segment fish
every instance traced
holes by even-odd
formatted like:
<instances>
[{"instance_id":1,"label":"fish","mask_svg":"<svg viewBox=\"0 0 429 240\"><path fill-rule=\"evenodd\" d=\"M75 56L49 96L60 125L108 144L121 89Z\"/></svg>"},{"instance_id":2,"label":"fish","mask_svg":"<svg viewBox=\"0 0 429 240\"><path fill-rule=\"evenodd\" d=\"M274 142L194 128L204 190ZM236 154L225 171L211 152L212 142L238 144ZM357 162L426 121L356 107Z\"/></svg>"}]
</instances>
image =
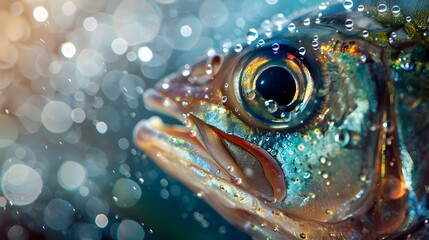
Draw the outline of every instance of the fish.
<instances>
[{"instance_id":1,"label":"fish","mask_svg":"<svg viewBox=\"0 0 429 240\"><path fill-rule=\"evenodd\" d=\"M429 2L396 0L389 1L357 0L343 2L328 2L288 17L278 14L262 22L260 29L249 29L247 37L181 69L159 81L154 88L145 90L143 100L147 108L177 119L181 124L166 124L158 115L141 121L134 127L134 143L146 153L164 170L182 182L207 202L226 219L255 239L429 239L428 203L429 181L429 28Z\"/></svg>"}]
</instances>

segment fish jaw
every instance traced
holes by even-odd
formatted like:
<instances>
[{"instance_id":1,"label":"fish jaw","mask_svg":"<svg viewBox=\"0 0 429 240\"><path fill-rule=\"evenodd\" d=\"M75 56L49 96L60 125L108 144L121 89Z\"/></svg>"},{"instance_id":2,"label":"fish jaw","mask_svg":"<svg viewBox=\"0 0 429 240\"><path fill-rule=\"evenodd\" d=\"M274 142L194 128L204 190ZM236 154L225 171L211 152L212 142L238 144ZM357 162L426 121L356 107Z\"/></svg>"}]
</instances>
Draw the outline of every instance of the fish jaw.
<instances>
[{"instance_id":1,"label":"fish jaw","mask_svg":"<svg viewBox=\"0 0 429 240\"><path fill-rule=\"evenodd\" d=\"M179 180L196 193L233 224L242 229L251 236L257 239L264 239L268 237L272 239L327 239L333 236L350 236L360 240L364 235L358 232L363 229L359 222L346 220L337 224L326 225L322 223L296 218L278 210L275 206L262 197L243 187L243 183L237 181L235 177L220 165L216 161L204 145L200 135L192 134L188 127L164 124L160 118L156 116L139 122L134 129L134 141L138 147L145 151L161 168ZM197 125L201 123L190 122L189 125ZM271 198L273 202L278 201ZM173 110L165 110L168 112Z\"/></svg>"}]
</instances>

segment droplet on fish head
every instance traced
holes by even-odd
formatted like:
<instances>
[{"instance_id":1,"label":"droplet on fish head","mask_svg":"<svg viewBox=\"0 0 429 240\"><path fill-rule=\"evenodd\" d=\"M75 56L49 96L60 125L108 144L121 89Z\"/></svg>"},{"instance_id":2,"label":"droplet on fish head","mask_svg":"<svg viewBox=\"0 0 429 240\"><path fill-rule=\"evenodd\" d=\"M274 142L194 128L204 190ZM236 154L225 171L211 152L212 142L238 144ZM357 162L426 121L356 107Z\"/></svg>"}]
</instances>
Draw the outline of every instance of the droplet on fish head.
<instances>
[{"instance_id":1,"label":"droplet on fish head","mask_svg":"<svg viewBox=\"0 0 429 240\"><path fill-rule=\"evenodd\" d=\"M305 55L306 51L307 50L303 47L300 47L298 50L299 54L304 55Z\"/></svg>"},{"instance_id":2,"label":"droplet on fish head","mask_svg":"<svg viewBox=\"0 0 429 240\"><path fill-rule=\"evenodd\" d=\"M251 42L255 41L258 37L259 35L256 29L252 28L250 28L247 33L246 36L247 36L247 40L250 42Z\"/></svg>"},{"instance_id":3,"label":"droplet on fish head","mask_svg":"<svg viewBox=\"0 0 429 240\"><path fill-rule=\"evenodd\" d=\"M272 23L276 26L278 30L281 30L286 22L287 21L285 16L281 13L274 15L271 19Z\"/></svg>"},{"instance_id":4,"label":"droplet on fish head","mask_svg":"<svg viewBox=\"0 0 429 240\"><path fill-rule=\"evenodd\" d=\"M303 21L304 26L309 26L310 24L310 18L308 18L304 19L304 23Z\"/></svg>"},{"instance_id":5,"label":"droplet on fish head","mask_svg":"<svg viewBox=\"0 0 429 240\"><path fill-rule=\"evenodd\" d=\"M410 16L406 16L405 20L406 18L406 22L408 22L408 23L412 21L412 18Z\"/></svg>"},{"instance_id":6,"label":"droplet on fish head","mask_svg":"<svg viewBox=\"0 0 429 240\"><path fill-rule=\"evenodd\" d=\"M256 94L254 90L250 89L246 89L244 93L245 93L245 96L247 100L251 100L255 99Z\"/></svg>"},{"instance_id":7,"label":"droplet on fish head","mask_svg":"<svg viewBox=\"0 0 429 240\"><path fill-rule=\"evenodd\" d=\"M192 70L189 64L185 64L185 66L183 67L181 72L182 76L186 77L190 75Z\"/></svg>"},{"instance_id":8,"label":"droplet on fish head","mask_svg":"<svg viewBox=\"0 0 429 240\"><path fill-rule=\"evenodd\" d=\"M257 44L257 47L260 47L264 45L265 43L266 42L262 39L260 39Z\"/></svg>"},{"instance_id":9,"label":"droplet on fish head","mask_svg":"<svg viewBox=\"0 0 429 240\"><path fill-rule=\"evenodd\" d=\"M319 44L318 40L313 40L312 43L312 47L315 49L317 49L319 45Z\"/></svg>"},{"instance_id":10,"label":"droplet on fish head","mask_svg":"<svg viewBox=\"0 0 429 240\"><path fill-rule=\"evenodd\" d=\"M346 0L343 2L343 6L346 10L350 10L353 6L353 4L354 4L352 0Z\"/></svg>"},{"instance_id":11,"label":"droplet on fish head","mask_svg":"<svg viewBox=\"0 0 429 240\"><path fill-rule=\"evenodd\" d=\"M288 30L291 32L295 32L296 28L296 25L294 23L290 23L288 26Z\"/></svg>"},{"instance_id":12,"label":"droplet on fish head","mask_svg":"<svg viewBox=\"0 0 429 240\"><path fill-rule=\"evenodd\" d=\"M345 24L346 30L351 31L353 29L353 25L354 23L352 19L346 19Z\"/></svg>"},{"instance_id":13,"label":"droplet on fish head","mask_svg":"<svg viewBox=\"0 0 429 240\"><path fill-rule=\"evenodd\" d=\"M381 5L380 3L377 7L377 11L381 13L383 13L387 11L387 5L383 3Z\"/></svg>"},{"instance_id":14,"label":"droplet on fish head","mask_svg":"<svg viewBox=\"0 0 429 240\"><path fill-rule=\"evenodd\" d=\"M239 43L237 43L234 47L234 51L237 53L241 52L243 48L243 46Z\"/></svg>"},{"instance_id":15,"label":"droplet on fish head","mask_svg":"<svg viewBox=\"0 0 429 240\"><path fill-rule=\"evenodd\" d=\"M277 43L273 43L272 46L271 45L273 51L275 52L279 51L280 47L281 46Z\"/></svg>"},{"instance_id":16,"label":"droplet on fish head","mask_svg":"<svg viewBox=\"0 0 429 240\"><path fill-rule=\"evenodd\" d=\"M401 10L399 6L398 5L394 5L391 9L392 12L395 17L399 16L400 10Z\"/></svg>"},{"instance_id":17,"label":"droplet on fish head","mask_svg":"<svg viewBox=\"0 0 429 240\"><path fill-rule=\"evenodd\" d=\"M265 101L264 105L265 107L269 113L273 113L277 111L278 109L278 105L276 101L272 100L268 100L266 101Z\"/></svg>"},{"instance_id":18,"label":"droplet on fish head","mask_svg":"<svg viewBox=\"0 0 429 240\"><path fill-rule=\"evenodd\" d=\"M327 7L326 3L324 2L323 2L319 5L319 9L321 10L325 10Z\"/></svg>"}]
</instances>

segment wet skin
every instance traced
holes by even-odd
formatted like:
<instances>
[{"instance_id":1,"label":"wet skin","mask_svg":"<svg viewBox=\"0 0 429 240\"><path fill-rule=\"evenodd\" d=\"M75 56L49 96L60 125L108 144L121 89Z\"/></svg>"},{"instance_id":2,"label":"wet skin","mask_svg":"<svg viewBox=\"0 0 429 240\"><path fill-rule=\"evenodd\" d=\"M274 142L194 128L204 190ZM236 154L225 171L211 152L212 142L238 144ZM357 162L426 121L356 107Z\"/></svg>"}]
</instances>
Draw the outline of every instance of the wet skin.
<instances>
[{"instance_id":1,"label":"wet skin","mask_svg":"<svg viewBox=\"0 0 429 240\"><path fill-rule=\"evenodd\" d=\"M142 121L136 126L134 134L136 144L147 153L165 170L199 194L227 219L253 237L259 239L373 239L402 237L410 233L417 238L425 234L422 225L426 216L427 182L429 124L429 87L428 41L426 37L429 3L419 2L389 1L385 11L371 1L354 1L354 6L350 11L341 4L328 6L324 11L317 8L294 17L290 17L291 21L260 30L258 38L233 47L185 68L159 82L156 88L145 91L144 100L147 107L174 117L182 122L184 126L167 126L157 117ZM399 14L394 6L400 7Z\"/></svg>"}]
</instances>

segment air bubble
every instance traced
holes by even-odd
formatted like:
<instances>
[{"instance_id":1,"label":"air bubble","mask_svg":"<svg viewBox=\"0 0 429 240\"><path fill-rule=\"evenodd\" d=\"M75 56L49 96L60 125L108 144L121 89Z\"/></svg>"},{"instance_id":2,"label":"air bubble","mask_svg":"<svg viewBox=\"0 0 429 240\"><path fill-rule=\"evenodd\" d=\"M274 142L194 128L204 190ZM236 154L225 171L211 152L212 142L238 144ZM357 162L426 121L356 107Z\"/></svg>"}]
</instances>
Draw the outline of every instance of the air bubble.
<instances>
[{"instance_id":1,"label":"air bubble","mask_svg":"<svg viewBox=\"0 0 429 240\"><path fill-rule=\"evenodd\" d=\"M387 11L387 7L386 4L379 4L377 7L377 11L381 13L383 13Z\"/></svg>"},{"instance_id":2,"label":"air bubble","mask_svg":"<svg viewBox=\"0 0 429 240\"><path fill-rule=\"evenodd\" d=\"M343 2L343 6L346 10L350 10L353 6L353 1L351 0L346 0Z\"/></svg>"},{"instance_id":3,"label":"air bubble","mask_svg":"<svg viewBox=\"0 0 429 240\"><path fill-rule=\"evenodd\" d=\"M253 28L250 28L247 33L247 40L251 42L255 41L258 37L259 36L257 30Z\"/></svg>"},{"instance_id":4,"label":"air bubble","mask_svg":"<svg viewBox=\"0 0 429 240\"><path fill-rule=\"evenodd\" d=\"M273 113L277 111L278 109L278 105L276 101L272 100L269 100L265 101L264 105L269 113Z\"/></svg>"}]
</instances>

